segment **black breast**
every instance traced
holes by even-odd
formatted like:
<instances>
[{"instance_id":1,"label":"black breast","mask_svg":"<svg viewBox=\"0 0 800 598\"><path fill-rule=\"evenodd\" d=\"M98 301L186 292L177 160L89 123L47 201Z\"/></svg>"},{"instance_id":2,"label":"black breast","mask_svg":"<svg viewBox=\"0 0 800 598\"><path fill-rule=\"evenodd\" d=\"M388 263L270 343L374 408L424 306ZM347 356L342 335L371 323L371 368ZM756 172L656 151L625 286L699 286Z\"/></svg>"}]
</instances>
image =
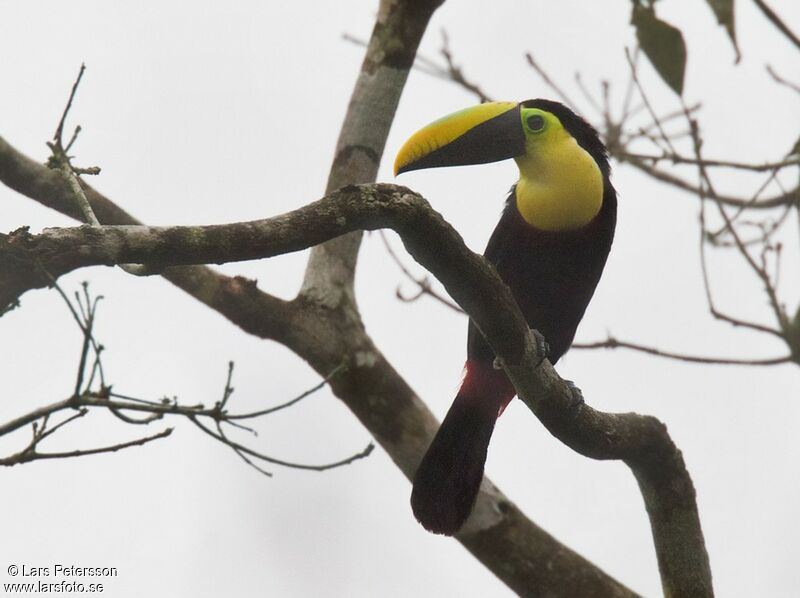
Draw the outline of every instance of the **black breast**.
<instances>
[{"instance_id":1,"label":"black breast","mask_svg":"<svg viewBox=\"0 0 800 598\"><path fill-rule=\"evenodd\" d=\"M509 287L529 325L543 334L550 346L550 361L555 364L571 345L577 327L593 294L604 268L613 238L616 218L616 193L606 177L602 207L597 216L587 225L579 230L553 232L536 229L523 220L517 209L512 189L501 218L489 241L484 255L496 268L500 276ZM484 361L494 359L494 355L471 321L468 336L468 358Z\"/></svg>"}]
</instances>

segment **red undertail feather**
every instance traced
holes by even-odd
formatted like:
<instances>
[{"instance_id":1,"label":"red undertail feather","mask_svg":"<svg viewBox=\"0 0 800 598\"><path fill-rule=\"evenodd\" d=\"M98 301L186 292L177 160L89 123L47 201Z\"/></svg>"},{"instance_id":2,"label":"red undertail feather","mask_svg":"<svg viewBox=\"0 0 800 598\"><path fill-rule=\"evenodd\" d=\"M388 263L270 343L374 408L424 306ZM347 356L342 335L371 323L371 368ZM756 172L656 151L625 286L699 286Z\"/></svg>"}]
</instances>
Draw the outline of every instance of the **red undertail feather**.
<instances>
[{"instance_id":1,"label":"red undertail feather","mask_svg":"<svg viewBox=\"0 0 800 598\"><path fill-rule=\"evenodd\" d=\"M412 508L416 518L428 530L437 533L451 535L459 530L470 514L481 483L488 446L497 417L516 393L504 371L494 369L492 365L468 360L465 366L465 375L460 389L437 433L415 474L411 499Z\"/></svg>"}]
</instances>

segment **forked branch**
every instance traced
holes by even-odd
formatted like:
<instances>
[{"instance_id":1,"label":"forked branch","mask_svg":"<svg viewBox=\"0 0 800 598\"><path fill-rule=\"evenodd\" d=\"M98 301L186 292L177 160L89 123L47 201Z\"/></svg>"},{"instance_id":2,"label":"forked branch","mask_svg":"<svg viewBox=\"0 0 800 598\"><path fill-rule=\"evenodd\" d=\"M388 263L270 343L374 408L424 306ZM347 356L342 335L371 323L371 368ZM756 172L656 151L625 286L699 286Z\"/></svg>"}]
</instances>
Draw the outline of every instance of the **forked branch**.
<instances>
[{"instance_id":1,"label":"forked branch","mask_svg":"<svg viewBox=\"0 0 800 598\"><path fill-rule=\"evenodd\" d=\"M574 401L573 391L546 361L542 366L524 319L510 292L483 258L468 250L457 232L417 194L400 186L378 184L346 187L318 201L278 217L253 222L201 227L115 227L52 229L35 236L6 240L15 249L36 253L38 261L55 255L46 266L60 268L134 261L168 265L227 261L267 257L311 246L354 230L391 228L399 234L410 254L439 280L480 329L507 370L522 399L557 438L580 453L596 459L623 459L631 468L640 484L650 516L665 590L669 595L712 595L711 578L691 480L679 452L658 420L633 414L604 414Z\"/></svg>"},{"instance_id":2,"label":"forked branch","mask_svg":"<svg viewBox=\"0 0 800 598\"><path fill-rule=\"evenodd\" d=\"M168 437L174 431L171 427L152 435L103 447L56 452L42 452L39 447L45 439L66 426L84 417L92 410L107 410L126 424L146 425L169 416L182 416L206 433L230 448L246 462L260 472L268 476L273 475L254 462L259 461L290 468L321 471L346 465L369 455L374 448L373 444L347 458L326 464L315 465L292 462L272 457L232 439L224 431L225 427L238 428L255 435L255 431L243 424L292 406L319 390L346 368L344 364L334 369L323 381L293 399L271 407L252 412L238 413L229 411L228 403L234 391L232 384L233 362L229 363L225 386L220 400L208 407L202 404L188 405L179 402L177 398L164 398L156 401L138 398L116 392L105 380L102 364L103 345L97 341L94 334L98 303L102 296L92 297L85 282L81 293L75 293L74 301L70 300L57 283L53 281L82 332L82 348L79 356L74 393L68 398L36 409L0 425L0 437L31 425L32 438L23 449L7 457L0 458L0 466L10 466L45 459L70 458L114 452ZM202 421L211 421L218 431L210 430ZM62 419L53 426L55 418L63 415Z\"/></svg>"}]
</instances>

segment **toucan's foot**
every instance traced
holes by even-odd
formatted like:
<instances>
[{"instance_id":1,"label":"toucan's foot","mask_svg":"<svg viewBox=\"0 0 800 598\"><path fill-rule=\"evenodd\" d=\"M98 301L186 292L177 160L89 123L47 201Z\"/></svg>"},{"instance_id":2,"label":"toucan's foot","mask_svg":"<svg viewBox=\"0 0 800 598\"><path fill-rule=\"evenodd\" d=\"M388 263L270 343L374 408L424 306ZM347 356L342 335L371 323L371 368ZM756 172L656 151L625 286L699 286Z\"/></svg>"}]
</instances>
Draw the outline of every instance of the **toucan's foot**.
<instances>
[{"instance_id":1,"label":"toucan's foot","mask_svg":"<svg viewBox=\"0 0 800 598\"><path fill-rule=\"evenodd\" d=\"M531 328L530 330L534 338L537 354L539 361L537 365L541 365L542 362L550 356L550 346L543 335L538 330Z\"/></svg>"},{"instance_id":2,"label":"toucan's foot","mask_svg":"<svg viewBox=\"0 0 800 598\"><path fill-rule=\"evenodd\" d=\"M585 404L585 400L579 387L576 386L573 382L569 380L565 380L566 383L570 391L571 399L570 410L576 410Z\"/></svg>"}]
</instances>

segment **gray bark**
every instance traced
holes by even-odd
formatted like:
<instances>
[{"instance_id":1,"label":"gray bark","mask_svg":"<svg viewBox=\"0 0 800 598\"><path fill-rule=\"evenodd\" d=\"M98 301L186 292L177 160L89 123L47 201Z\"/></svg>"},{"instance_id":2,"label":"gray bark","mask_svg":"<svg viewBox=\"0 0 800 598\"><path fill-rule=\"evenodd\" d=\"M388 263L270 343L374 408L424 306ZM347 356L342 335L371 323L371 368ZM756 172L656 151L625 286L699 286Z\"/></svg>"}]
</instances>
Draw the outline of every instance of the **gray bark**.
<instances>
[{"instance_id":1,"label":"gray bark","mask_svg":"<svg viewBox=\"0 0 800 598\"><path fill-rule=\"evenodd\" d=\"M548 363L539 368L525 323L507 289L487 264L464 247L459 236L419 197L398 187L348 188L277 219L215 227L50 229L38 237L22 231L0 239L0 290L3 299L48 282L42 266L54 276L89 263L145 263L152 268L164 268L162 275L249 333L283 343L325 376L345 359L350 367L332 381L332 388L378 440L406 476L410 477L439 424L366 334L354 299L353 280L361 229L389 226L398 231L414 257L433 272L476 322L504 364L521 397L553 433L578 451L596 458L622 458L633 468L648 506L666 595L711 595L711 581L691 484L679 453L658 420L634 415L603 414L574 402L570 391ZM398 100L421 38L438 0L383 0L340 136L328 184L329 193L344 184L373 182ZM486 479L472 516L457 539L516 593L534 596L629 596L633 593L533 524ZM297 249L329 240L312 251L301 293L292 301L282 301L258 289L252 280L226 277L201 266L173 266L250 259ZM0 180L24 194L75 217L81 217L68 190L58 175L23 157L0 138ZM105 224L136 224L134 219L87 185L83 187L99 221Z\"/></svg>"},{"instance_id":2,"label":"gray bark","mask_svg":"<svg viewBox=\"0 0 800 598\"><path fill-rule=\"evenodd\" d=\"M484 334L526 404L555 436L579 453L595 459L621 459L629 465L639 483L650 518L664 585L668 595L709 595L711 577L692 484L681 455L658 419L634 414L605 414L575 399L574 393L546 360L541 363L525 321L510 292L484 258L469 251L456 231L420 196L403 187L391 185L347 186L314 203L278 217L245 223L188 227L106 226L48 230L34 237L23 231L0 240L0 275L4 274L7 254L14 254L14 264L28 261L59 272L63 267L134 262L163 266L262 258L313 246L356 230L391 228L399 234L410 254L437 277ZM383 434L376 406L384 401L387 412L397 405L398 397L405 394L415 413L424 410L410 390L401 386L385 388L385 374L390 368L356 319L339 317L339 310L313 303L301 295L294 304L303 309L288 310L290 317L279 340L306 358L319 372L331 367L344 356L349 356L350 379L331 382L338 396L351 396L354 387L367 390L366 402L350 406L395 459L399 467L410 477L436 426L432 421L408 421L399 437L394 426ZM477 511L459 538L464 542L498 526L509 503L489 484L485 485ZM12 272L9 278L19 280L19 274ZM30 266L20 271L36 272Z\"/></svg>"}]
</instances>

